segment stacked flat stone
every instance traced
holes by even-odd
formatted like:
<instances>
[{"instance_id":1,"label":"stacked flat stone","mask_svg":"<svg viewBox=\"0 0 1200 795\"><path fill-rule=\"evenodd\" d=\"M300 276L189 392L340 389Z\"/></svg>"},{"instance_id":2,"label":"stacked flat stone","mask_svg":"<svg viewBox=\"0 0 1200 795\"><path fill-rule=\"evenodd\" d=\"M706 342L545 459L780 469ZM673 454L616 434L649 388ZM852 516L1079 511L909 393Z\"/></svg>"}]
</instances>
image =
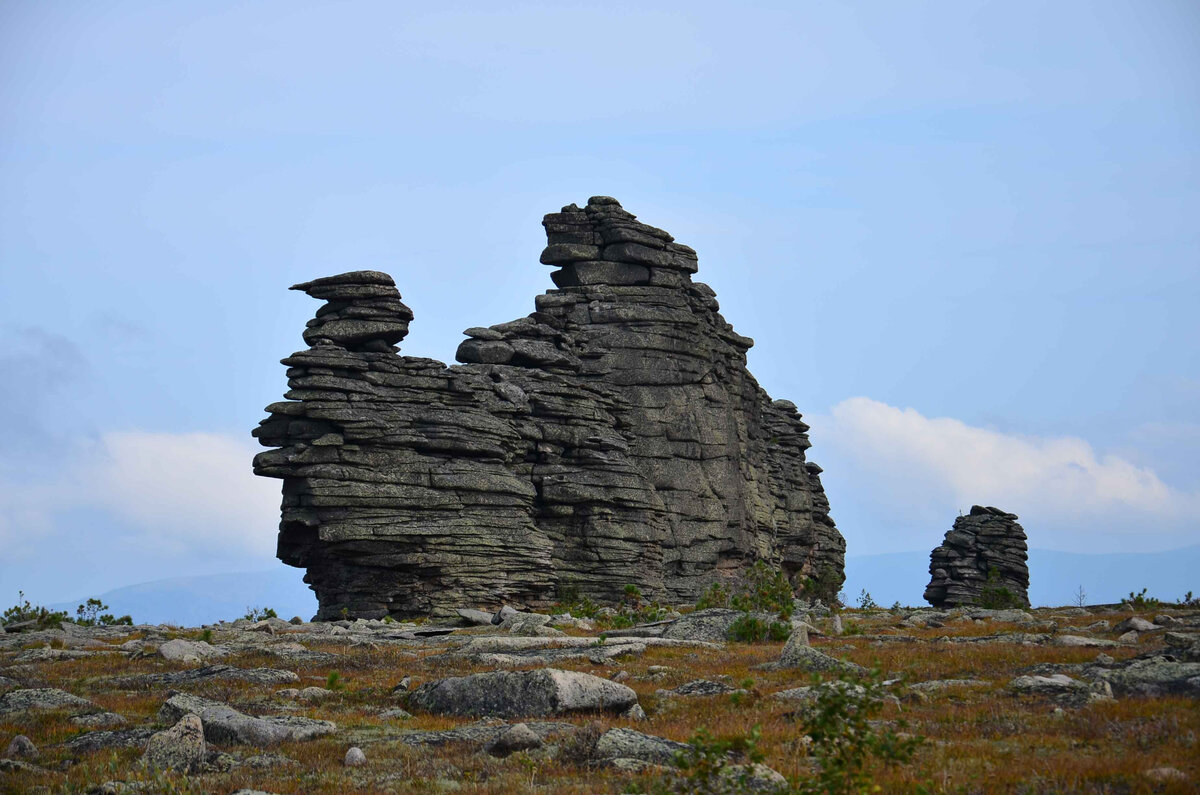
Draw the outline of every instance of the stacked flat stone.
<instances>
[{"instance_id":1,"label":"stacked flat stone","mask_svg":"<svg viewBox=\"0 0 1200 795\"><path fill-rule=\"evenodd\" d=\"M360 271L296 286L329 302L304 334L311 348L286 359L290 388L286 402L272 404L254 436L272 450L255 457L255 473L284 479L279 558L301 568L318 597L321 618L405 616L445 613L462 606L546 606L567 583L599 601L619 602L627 584L636 584L649 599L692 601L711 583L763 558L794 575L817 577L835 589L843 579L844 542L831 519L816 465L806 461L808 427L790 401L773 401L746 370L746 350L754 343L724 322L711 287L690 280L697 268L695 252L625 211L611 197L593 197L583 210L573 204L545 217L549 245L541 256L558 288L535 298L536 312L512 322L467 330L455 366L395 353L412 316L386 275Z\"/></svg>"},{"instance_id":2,"label":"stacked flat stone","mask_svg":"<svg viewBox=\"0 0 1200 795\"><path fill-rule=\"evenodd\" d=\"M941 545L932 551L930 563L931 580L924 593L924 599L937 608L980 605L984 589L1005 589L1023 606L1029 607L1028 593L1029 577L1027 565L1027 537L1015 515L996 508L975 505L968 515L958 517Z\"/></svg>"}]
</instances>

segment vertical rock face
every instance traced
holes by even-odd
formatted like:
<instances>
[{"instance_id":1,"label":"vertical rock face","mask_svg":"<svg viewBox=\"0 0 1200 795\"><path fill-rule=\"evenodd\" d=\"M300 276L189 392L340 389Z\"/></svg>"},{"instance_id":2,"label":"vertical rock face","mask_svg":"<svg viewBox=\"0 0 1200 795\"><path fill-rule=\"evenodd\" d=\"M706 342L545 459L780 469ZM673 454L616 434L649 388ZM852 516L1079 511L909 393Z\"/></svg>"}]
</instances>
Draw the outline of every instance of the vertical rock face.
<instances>
[{"instance_id":1,"label":"vertical rock face","mask_svg":"<svg viewBox=\"0 0 1200 795\"><path fill-rule=\"evenodd\" d=\"M835 591L843 580L844 541L835 527L819 479L820 468L806 460L808 428L791 402L771 399L747 371L745 353L753 343L722 319L712 288L692 280L697 254L661 230L638 222L612 198L594 196L584 209L571 205L544 218L549 244L540 257L558 288L537 297L532 315L488 328L468 328L454 365L396 354L412 316L386 273L352 272L294 286L325 303L303 335L310 348L286 359L290 389L254 434L273 449L255 457L255 473L284 479L278 554L285 563L305 568L323 618L401 616L444 611L461 605L544 604L566 583L597 599L617 601L630 582L651 598L692 601L712 582L762 558Z\"/></svg>"},{"instance_id":2,"label":"vertical rock face","mask_svg":"<svg viewBox=\"0 0 1200 795\"><path fill-rule=\"evenodd\" d=\"M972 506L969 515L958 517L941 545L932 551L930 565L931 580L923 597L936 608L984 604L992 600L1006 601L1006 592L1013 603L1005 606L1029 606L1028 594L1027 541L1023 528L1016 522L1017 516L992 507Z\"/></svg>"}]
</instances>

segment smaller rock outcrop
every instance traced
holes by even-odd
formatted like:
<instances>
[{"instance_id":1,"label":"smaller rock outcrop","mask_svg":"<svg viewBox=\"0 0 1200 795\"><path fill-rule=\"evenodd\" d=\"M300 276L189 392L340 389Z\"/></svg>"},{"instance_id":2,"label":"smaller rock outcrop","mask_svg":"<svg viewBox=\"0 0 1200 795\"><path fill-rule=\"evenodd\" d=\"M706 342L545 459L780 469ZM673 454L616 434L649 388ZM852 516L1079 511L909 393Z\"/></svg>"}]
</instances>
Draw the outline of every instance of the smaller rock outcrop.
<instances>
[{"instance_id":1,"label":"smaller rock outcrop","mask_svg":"<svg viewBox=\"0 0 1200 795\"><path fill-rule=\"evenodd\" d=\"M1000 608L1030 606L1028 596L1029 576L1027 565L1027 537L1016 516L996 508L975 505L968 515L958 517L941 545L931 552L930 568L931 580L924 593L924 599L937 608L971 605Z\"/></svg>"}]
</instances>

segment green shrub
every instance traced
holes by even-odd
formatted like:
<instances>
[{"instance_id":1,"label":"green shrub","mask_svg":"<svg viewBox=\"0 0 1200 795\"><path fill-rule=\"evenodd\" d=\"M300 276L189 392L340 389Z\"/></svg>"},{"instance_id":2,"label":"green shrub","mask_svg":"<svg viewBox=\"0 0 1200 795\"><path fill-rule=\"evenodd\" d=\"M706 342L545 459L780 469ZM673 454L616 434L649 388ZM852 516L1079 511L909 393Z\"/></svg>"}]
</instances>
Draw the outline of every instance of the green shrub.
<instances>
[{"instance_id":1,"label":"green shrub","mask_svg":"<svg viewBox=\"0 0 1200 795\"><path fill-rule=\"evenodd\" d=\"M812 686L818 690L818 698L800 712L804 733L813 740L809 751L816 762L815 775L795 781L793 791L799 793L861 793L877 791L872 782L871 769L876 763L891 764L907 762L924 739L917 736L905 736L872 719L882 710L889 689L883 685L879 670L873 670L857 684L838 680L823 682L815 675ZM896 726L903 730L907 725L900 720Z\"/></svg>"},{"instance_id":2,"label":"green shrub","mask_svg":"<svg viewBox=\"0 0 1200 795\"><path fill-rule=\"evenodd\" d=\"M790 618L793 608L794 590L786 575L781 569L770 566L764 561L759 560L744 570L738 578L727 586L721 583L713 583L697 603L696 608L725 607L751 612L765 612L778 613L785 619Z\"/></svg>"},{"instance_id":3,"label":"green shrub","mask_svg":"<svg viewBox=\"0 0 1200 795\"><path fill-rule=\"evenodd\" d=\"M110 613L100 613L110 609L108 605L103 604L101 600L94 598L88 598L85 604L81 604L77 607L75 623L85 626L112 626L119 625L132 626L133 622L129 615L115 617Z\"/></svg>"},{"instance_id":4,"label":"green shrub","mask_svg":"<svg viewBox=\"0 0 1200 795\"><path fill-rule=\"evenodd\" d=\"M67 620L68 614L64 611L52 611L45 607L32 605L25 597L23 591L19 591L19 603L5 610L3 614L3 623L8 624L34 621L36 629L60 628L62 621Z\"/></svg>"},{"instance_id":5,"label":"green shrub","mask_svg":"<svg viewBox=\"0 0 1200 795\"><path fill-rule=\"evenodd\" d=\"M869 592L864 589L862 589L858 598L858 609L867 610L878 608L878 604L874 601Z\"/></svg>"},{"instance_id":6,"label":"green shrub","mask_svg":"<svg viewBox=\"0 0 1200 795\"><path fill-rule=\"evenodd\" d=\"M340 674L338 671L334 670L328 673L325 686L327 690L336 691L343 690L345 686Z\"/></svg>"},{"instance_id":7,"label":"green shrub","mask_svg":"<svg viewBox=\"0 0 1200 795\"><path fill-rule=\"evenodd\" d=\"M779 641L786 640L791 632L790 624L778 621L766 621L748 613L736 619L730 626L729 636L732 640L745 643L767 641Z\"/></svg>"},{"instance_id":8,"label":"green shrub","mask_svg":"<svg viewBox=\"0 0 1200 795\"><path fill-rule=\"evenodd\" d=\"M1025 606L1012 591L1004 586L1000 585L1000 575L997 567L993 566L988 569L987 583L980 591L979 606L988 609L1011 609Z\"/></svg>"},{"instance_id":9,"label":"green shrub","mask_svg":"<svg viewBox=\"0 0 1200 795\"><path fill-rule=\"evenodd\" d=\"M243 616L246 620L255 621L264 620L270 618L278 618L276 611L269 607L260 608L247 606L245 615Z\"/></svg>"},{"instance_id":10,"label":"green shrub","mask_svg":"<svg viewBox=\"0 0 1200 795\"><path fill-rule=\"evenodd\" d=\"M1130 592L1129 595L1125 601L1135 610L1144 610L1155 609L1159 607L1161 603L1157 598L1147 596L1147 588L1143 588L1139 593Z\"/></svg>"}]
</instances>

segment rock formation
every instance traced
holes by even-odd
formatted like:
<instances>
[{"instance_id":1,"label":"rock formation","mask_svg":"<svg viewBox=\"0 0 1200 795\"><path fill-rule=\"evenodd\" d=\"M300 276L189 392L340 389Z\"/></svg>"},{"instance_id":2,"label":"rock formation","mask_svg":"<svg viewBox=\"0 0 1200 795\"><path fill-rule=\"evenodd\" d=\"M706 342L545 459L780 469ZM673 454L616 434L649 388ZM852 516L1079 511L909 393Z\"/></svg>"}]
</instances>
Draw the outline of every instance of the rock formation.
<instances>
[{"instance_id":1,"label":"rock formation","mask_svg":"<svg viewBox=\"0 0 1200 795\"><path fill-rule=\"evenodd\" d=\"M1016 522L1017 516L993 507L976 506L971 507L969 515L958 517L941 545L931 552L930 568L931 580L924 593L924 599L937 608L970 605L996 607L1029 607L1027 590L1029 583L1026 536L1022 527Z\"/></svg>"},{"instance_id":2,"label":"rock formation","mask_svg":"<svg viewBox=\"0 0 1200 795\"><path fill-rule=\"evenodd\" d=\"M746 351L754 344L722 319L713 289L690 278L697 269L696 253L659 229L643 224L609 197L592 197L584 209L571 205L544 217L549 244L540 257L558 288L536 297L534 313L512 322L467 330L454 366L396 353L413 317L387 274L361 270L293 286L325 302L303 334L310 347L285 359L290 390L253 433L268 450L255 457L255 473L284 479L278 555L287 564L308 569L305 578L319 597L321 618L403 616L442 612L459 606L545 605L563 585L605 602L619 600L626 584L635 584L647 598L691 602L712 582L763 558L795 577L810 577L835 594L843 579L844 542L833 523L815 464L805 461L808 428L791 402L771 399L746 369Z\"/></svg>"}]
</instances>

